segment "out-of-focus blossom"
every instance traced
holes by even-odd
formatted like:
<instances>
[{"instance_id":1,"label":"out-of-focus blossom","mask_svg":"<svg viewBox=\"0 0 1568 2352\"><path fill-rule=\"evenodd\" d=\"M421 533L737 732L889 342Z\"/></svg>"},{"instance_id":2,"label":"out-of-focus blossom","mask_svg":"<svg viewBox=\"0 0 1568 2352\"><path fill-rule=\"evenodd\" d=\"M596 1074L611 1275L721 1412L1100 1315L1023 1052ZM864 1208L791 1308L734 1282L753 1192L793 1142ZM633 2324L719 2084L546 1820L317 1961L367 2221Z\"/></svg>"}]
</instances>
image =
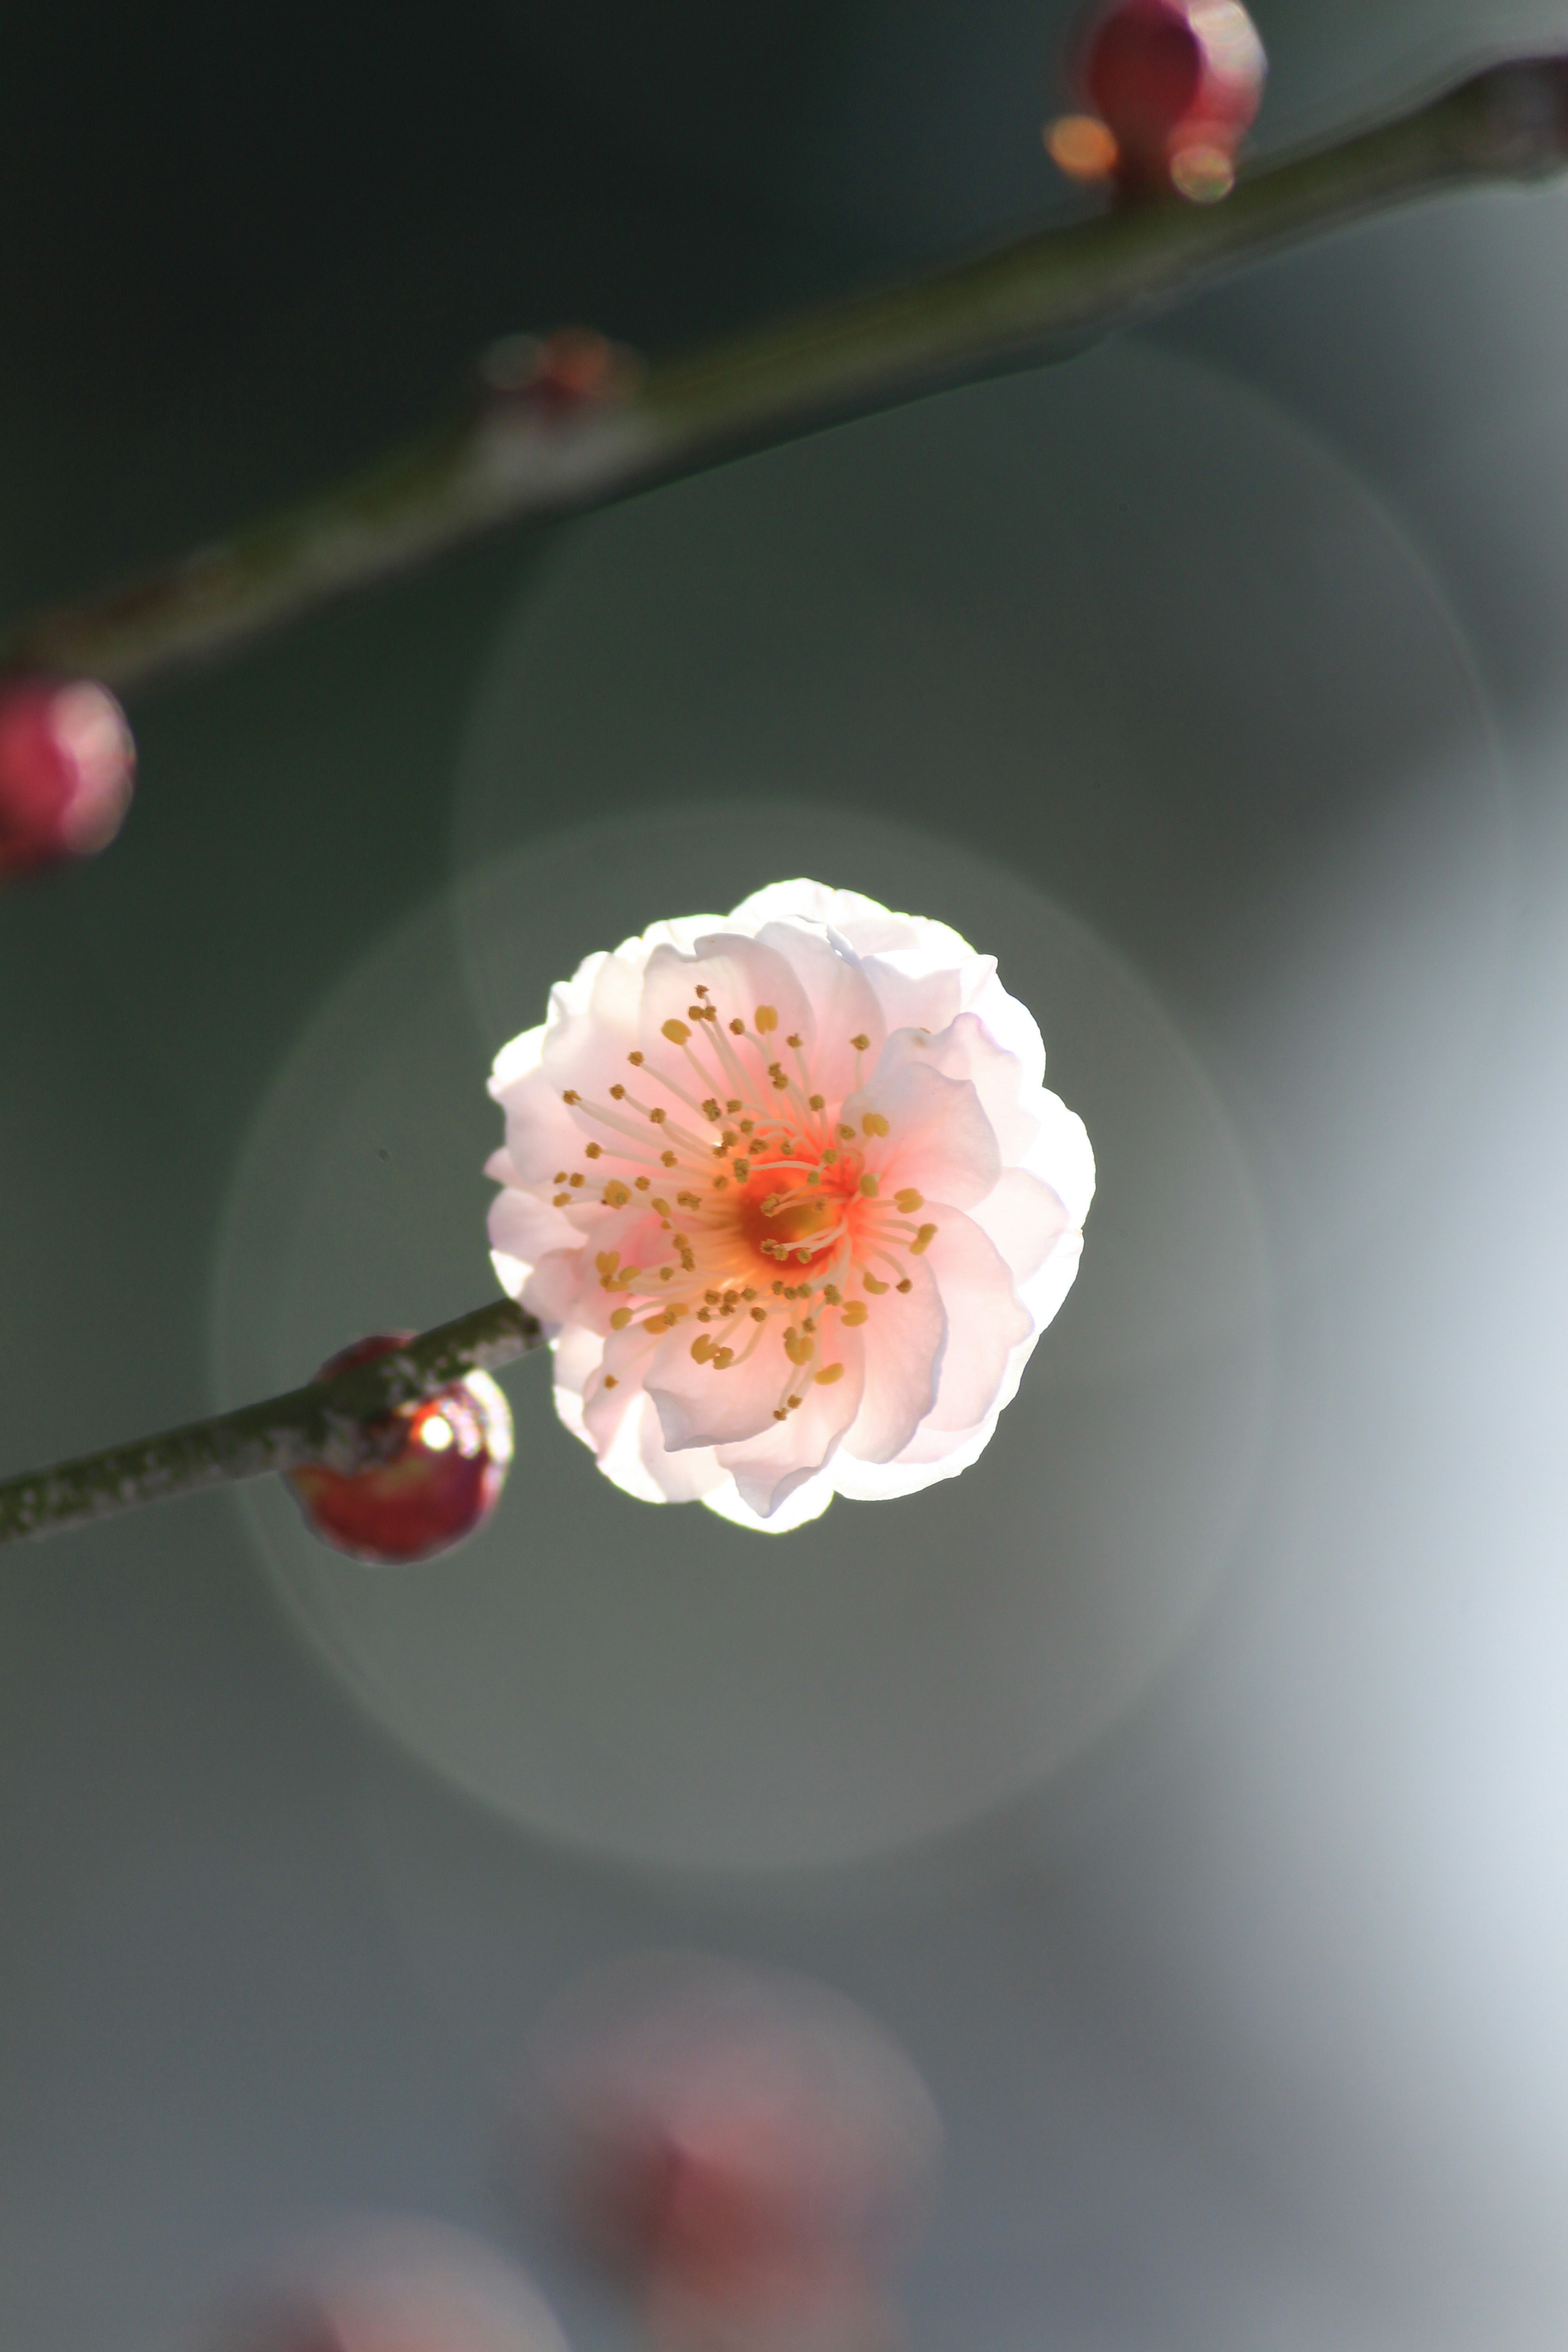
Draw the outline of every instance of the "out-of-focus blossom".
<instances>
[{"instance_id":1,"label":"out-of-focus blossom","mask_svg":"<svg viewBox=\"0 0 1568 2352\"><path fill-rule=\"evenodd\" d=\"M488 1375L477 1371L392 1415L399 1438L394 1453L351 1474L316 1465L289 1473L289 1481L311 1529L332 1548L373 1564L405 1564L450 1549L482 1524L498 1502L512 1455L511 1413L502 1391ZM316 1378L324 1379L393 1351L415 1335L405 1331L371 1336L341 1351L322 1366Z\"/></svg>"},{"instance_id":2,"label":"out-of-focus blossom","mask_svg":"<svg viewBox=\"0 0 1568 2352\"><path fill-rule=\"evenodd\" d=\"M488 397L508 414L541 421L566 422L627 400L638 388L644 369L637 354L592 329L568 326L544 335L519 334L503 337L487 350L480 365L481 381Z\"/></svg>"},{"instance_id":3,"label":"out-of-focus blossom","mask_svg":"<svg viewBox=\"0 0 1568 2352\"><path fill-rule=\"evenodd\" d=\"M760 891L731 914L658 924L554 987L547 1020L498 1056L490 1089L506 1111L506 1142L488 1168L503 1188L489 1212L493 1253L501 1281L554 1331L557 1411L625 1491L650 1501L700 1499L737 1523L780 1531L817 1515L836 1492L863 1500L903 1495L965 1468L986 1444L1038 1336L1074 1280L1095 1171L1084 1126L1043 1084L1045 1052L1034 1018L1000 986L994 964L942 923L897 914L857 895L799 880Z\"/></svg>"},{"instance_id":4,"label":"out-of-focus blossom","mask_svg":"<svg viewBox=\"0 0 1568 2352\"><path fill-rule=\"evenodd\" d=\"M933 2105L907 2057L852 2004L821 1988L666 1955L610 1971L563 2006L543 2044L542 2071L549 2156L576 2236L637 2297L659 2337L689 2352L870 2352L892 2333L889 2280L926 2217L940 2137Z\"/></svg>"},{"instance_id":5,"label":"out-of-focus blossom","mask_svg":"<svg viewBox=\"0 0 1568 2352\"><path fill-rule=\"evenodd\" d=\"M1241 0L1114 0L1094 18L1082 44L1075 78L1093 114L1065 117L1047 126L1047 146L1062 170L1078 178L1115 178L1128 190L1173 190L1195 202L1214 202L1234 185L1236 155L1258 110L1268 66L1262 42Z\"/></svg>"},{"instance_id":6,"label":"out-of-focus blossom","mask_svg":"<svg viewBox=\"0 0 1568 2352\"><path fill-rule=\"evenodd\" d=\"M213 2352L566 2352L565 2341L545 2305L521 2272L496 2252L459 2231L426 2221L374 2219L345 2225L293 2252L268 2277L235 2298L213 2334Z\"/></svg>"},{"instance_id":7,"label":"out-of-focus blossom","mask_svg":"<svg viewBox=\"0 0 1568 2352\"><path fill-rule=\"evenodd\" d=\"M93 681L22 677L0 684L0 879L101 850L119 831L131 800L135 769L135 746L121 706L106 688Z\"/></svg>"}]
</instances>

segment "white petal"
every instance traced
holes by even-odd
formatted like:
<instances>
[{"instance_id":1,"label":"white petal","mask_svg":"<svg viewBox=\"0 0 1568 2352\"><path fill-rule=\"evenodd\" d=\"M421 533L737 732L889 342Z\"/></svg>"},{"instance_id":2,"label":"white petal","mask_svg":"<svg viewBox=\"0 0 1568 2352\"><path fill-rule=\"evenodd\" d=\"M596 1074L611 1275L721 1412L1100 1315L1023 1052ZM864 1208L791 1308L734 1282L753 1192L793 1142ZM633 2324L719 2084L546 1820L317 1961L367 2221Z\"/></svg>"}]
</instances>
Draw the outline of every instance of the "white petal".
<instances>
[{"instance_id":1,"label":"white petal","mask_svg":"<svg viewBox=\"0 0 1568 2352\"><path fill-rule=\"evenodd\" d=\"M1056 1191L1023 1168L1005 1170L982 1202L970 1208L969 1214L997 1249L1016 1284L1036 1275L1069 1224L1066 1209Z\"/></svg>"},{"instance_id":2,"label":"white petal","mask_svg":"<svg viewBox=\"0 0 1568 2352\"><path fill-rule=\"evenodd\" d=\"M867 1167L882 1175L882 1194L889 1196L896 1186L910 1185L925 1194L968 1206L986 1197L1002 1171L996 1137L973 1082L944 1076L923 1058L915 1033L900 1032L892 1040L866 1085L844 1101L844 1122L860 1128L868 1112L886 1118L890 1132L885 1142L870 1139L864 1149Z\"/></svg>"},{"instance_id":3,"label":"white petal","mask_svg":"<svg viewBox=\"0 0 1568 2352\"><path fill-rule=\"evenodd\" d=\"M766 1518L755 1511L741 1496L733 1480L726 1477L723 1484L701 1497L707 1507L733 1525L759 1532L780 1535L791 1532L820 1517L834 1499L836 1489L831 1471L825 1471L797 1486Z\"/></svg>"},{"instance_id":4,"label":"white petal","mask_svg":"<svg viewBox=\"0 0 1568 2352\"><path fill-rule=\"evenodd\" d=\"M910 1291L903 1295L893 1289L871 1301L869 1319L861 1328L866 1358L865 1391L858 1415L846 1435L845 1446L860 1459L880 1461L898 1455L931 1409L938 1392L941 1363L948 1338L948 1317L931 1269L922 1257L910 1261Z\"/></svg>"}]
</instances>

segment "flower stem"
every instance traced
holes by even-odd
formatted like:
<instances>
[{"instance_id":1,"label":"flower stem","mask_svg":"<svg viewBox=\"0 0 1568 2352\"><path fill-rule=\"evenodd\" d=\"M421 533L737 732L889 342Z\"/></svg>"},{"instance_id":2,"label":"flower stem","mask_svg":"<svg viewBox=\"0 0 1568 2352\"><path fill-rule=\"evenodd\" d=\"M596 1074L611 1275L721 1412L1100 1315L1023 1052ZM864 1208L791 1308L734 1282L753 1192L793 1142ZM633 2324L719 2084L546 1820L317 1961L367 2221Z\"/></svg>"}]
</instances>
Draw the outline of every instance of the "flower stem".
<instances>
[{"instance_id":1,"label":"flower stem","mask_svg":"<svg viewBox=\"0 0 1568 2352\"><path fill-rule=\"evenodd\" d=\"M1100 218L1024 239L963 263L653 365L635 390L560 410L521 393L471 402L462 415L323 493L115 591L23 620L0 648L9 665L90 674L126 689L242 646L314 606L426 563L451 547L504 524L586 509L746 449L781 443L825 422L887 408L929 389L1067 352L1288 243L1455 186L1544 176L1568 163L1568 57L1495 66L1397 120L1244 176L1228 201L1205 206L1159 197L1115 205Z\"/></svg>"},{"instance_id":2,"label":"flower stem","mask_svg":"<svg viewBox=\"0 0 1568 2352\"><path fill-rule=\"evenodd\" d=\"M387 1416L476 1370L494 1369L542 1344L545 1334L535 1318L510 1298L500 1299L418 1336L387 1355L264 1402L0 1483L0 1545L68 1529L148 1503L195 1492L213 1486L321 1463L346 1472L382 1457L397 1440Z\"/></svg>"}]
</instances>

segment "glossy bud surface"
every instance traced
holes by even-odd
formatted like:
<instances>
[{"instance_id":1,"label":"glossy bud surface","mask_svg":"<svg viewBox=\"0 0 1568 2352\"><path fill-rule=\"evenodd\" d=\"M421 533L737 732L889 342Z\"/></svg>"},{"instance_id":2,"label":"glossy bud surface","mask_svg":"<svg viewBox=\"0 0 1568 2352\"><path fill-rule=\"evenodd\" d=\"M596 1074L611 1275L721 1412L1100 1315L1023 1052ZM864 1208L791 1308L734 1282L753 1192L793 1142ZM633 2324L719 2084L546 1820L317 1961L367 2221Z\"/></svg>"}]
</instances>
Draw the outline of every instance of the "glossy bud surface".
<instances>
[{"instance_id":1,"label":"glossy bud surface","mask_svg":"<svg viewBox=\"0 0 1568 2352\"><path fill-rule=\"evenodd\" d=\"M452 1548L478 1528L493 1510L504 1485L512 1452L512 1423L505 1396L487 1374L476 1372L393 1414L400 1437L391 1456L348 1474L316 1465L289 1474L289 1481L311 1529L331 1547L369 1563L393 1565L418 1561ZM370 1336L330 1359L316 1377L324 1380L403 1346L414 1334L402 1332Z\"/></svg>"}]
</instances>

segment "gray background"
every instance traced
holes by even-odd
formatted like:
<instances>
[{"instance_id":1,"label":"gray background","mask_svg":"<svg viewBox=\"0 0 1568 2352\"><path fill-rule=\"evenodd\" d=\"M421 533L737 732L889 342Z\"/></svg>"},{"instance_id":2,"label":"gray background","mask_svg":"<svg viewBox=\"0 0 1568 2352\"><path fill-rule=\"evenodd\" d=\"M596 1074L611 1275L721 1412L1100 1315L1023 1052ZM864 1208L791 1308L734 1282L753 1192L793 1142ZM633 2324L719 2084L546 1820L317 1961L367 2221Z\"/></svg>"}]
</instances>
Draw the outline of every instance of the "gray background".
<instances>
[{"instance_id":1,"label":"gray background","mask_svg":"<svg viewBox=\"0 0 1568 2352\"><path fill-rule=\"evenodd\" d=\"M465 877L574 823L729 798L890 818L1042 892L1129 974L1222 1104L1265 1234L1268 1433L1206 1610L1163 1675L1064 1769L952 1834L827 1870L671 1867L478 1801L387 1731L301 1633L237 1499L202 1499L6 1560L0 1577L0 2337L38 2351L188 2346L235 2266L324 2213L390 2205L461 2221L523 2251L582 2347L626 2341L622 2319L493 2179L499 2102L542 2004L599 1958L672 1940L799 1967L863 2000L912 2051L949 2126L947 2191L910 2295L918 2346L1100 2352L1557 2346L1568 2323L1568 1763L1563 1509L1568 829L1562 656L1568 593L1568 194L1468 196L1300 252L1058 373L948 397L531 540L504 539L132 708L144 764L134 818L110 856L0 903L0 1464L19 1466L207 1409L222 1385L213 1333L231 1208L268 1114L329 1010L405 922L450 921L475 1083L510 1010ZM1066 15L1016 5L516 5L491 10L16 7L6 23L0 174L0 596L16 610L198 538L420 422L490 333L579 317L655 349L1072 208L1037 152ZM1279 4L1258 12L1275 68L1259 144L1283 144L1398 102L1471 57L1568 33L1558 7ZM1142 1438L1047 1520L1037 1574L1065 1576L1107 1527L1159 1519L1158 1469L1194 1376L1180 1349L1154 1370ZM529 1366L512 1379L523 1456L494 1540L552 1552L551 1622L570 1620L571 1454ZM449 1138L412 1135L407 1255L455 1182L477 1222L421 1311L460 1307L483 1288L480 1095ZM1115 1300L1113 1183L1051 1349L1091 1364ZM1007 1434L952 1496L965 1540L1007 1568ZM1089 1102L1100 1065L1041 1006L1063 1092ZM732 1572L790 1589L793 1539ZM637 878L581 908L586 951ZM529 1447L560 1503L530 1523ZM607 1685L584 1674L585 1745Z\"/></svg>"}]
</instances>

